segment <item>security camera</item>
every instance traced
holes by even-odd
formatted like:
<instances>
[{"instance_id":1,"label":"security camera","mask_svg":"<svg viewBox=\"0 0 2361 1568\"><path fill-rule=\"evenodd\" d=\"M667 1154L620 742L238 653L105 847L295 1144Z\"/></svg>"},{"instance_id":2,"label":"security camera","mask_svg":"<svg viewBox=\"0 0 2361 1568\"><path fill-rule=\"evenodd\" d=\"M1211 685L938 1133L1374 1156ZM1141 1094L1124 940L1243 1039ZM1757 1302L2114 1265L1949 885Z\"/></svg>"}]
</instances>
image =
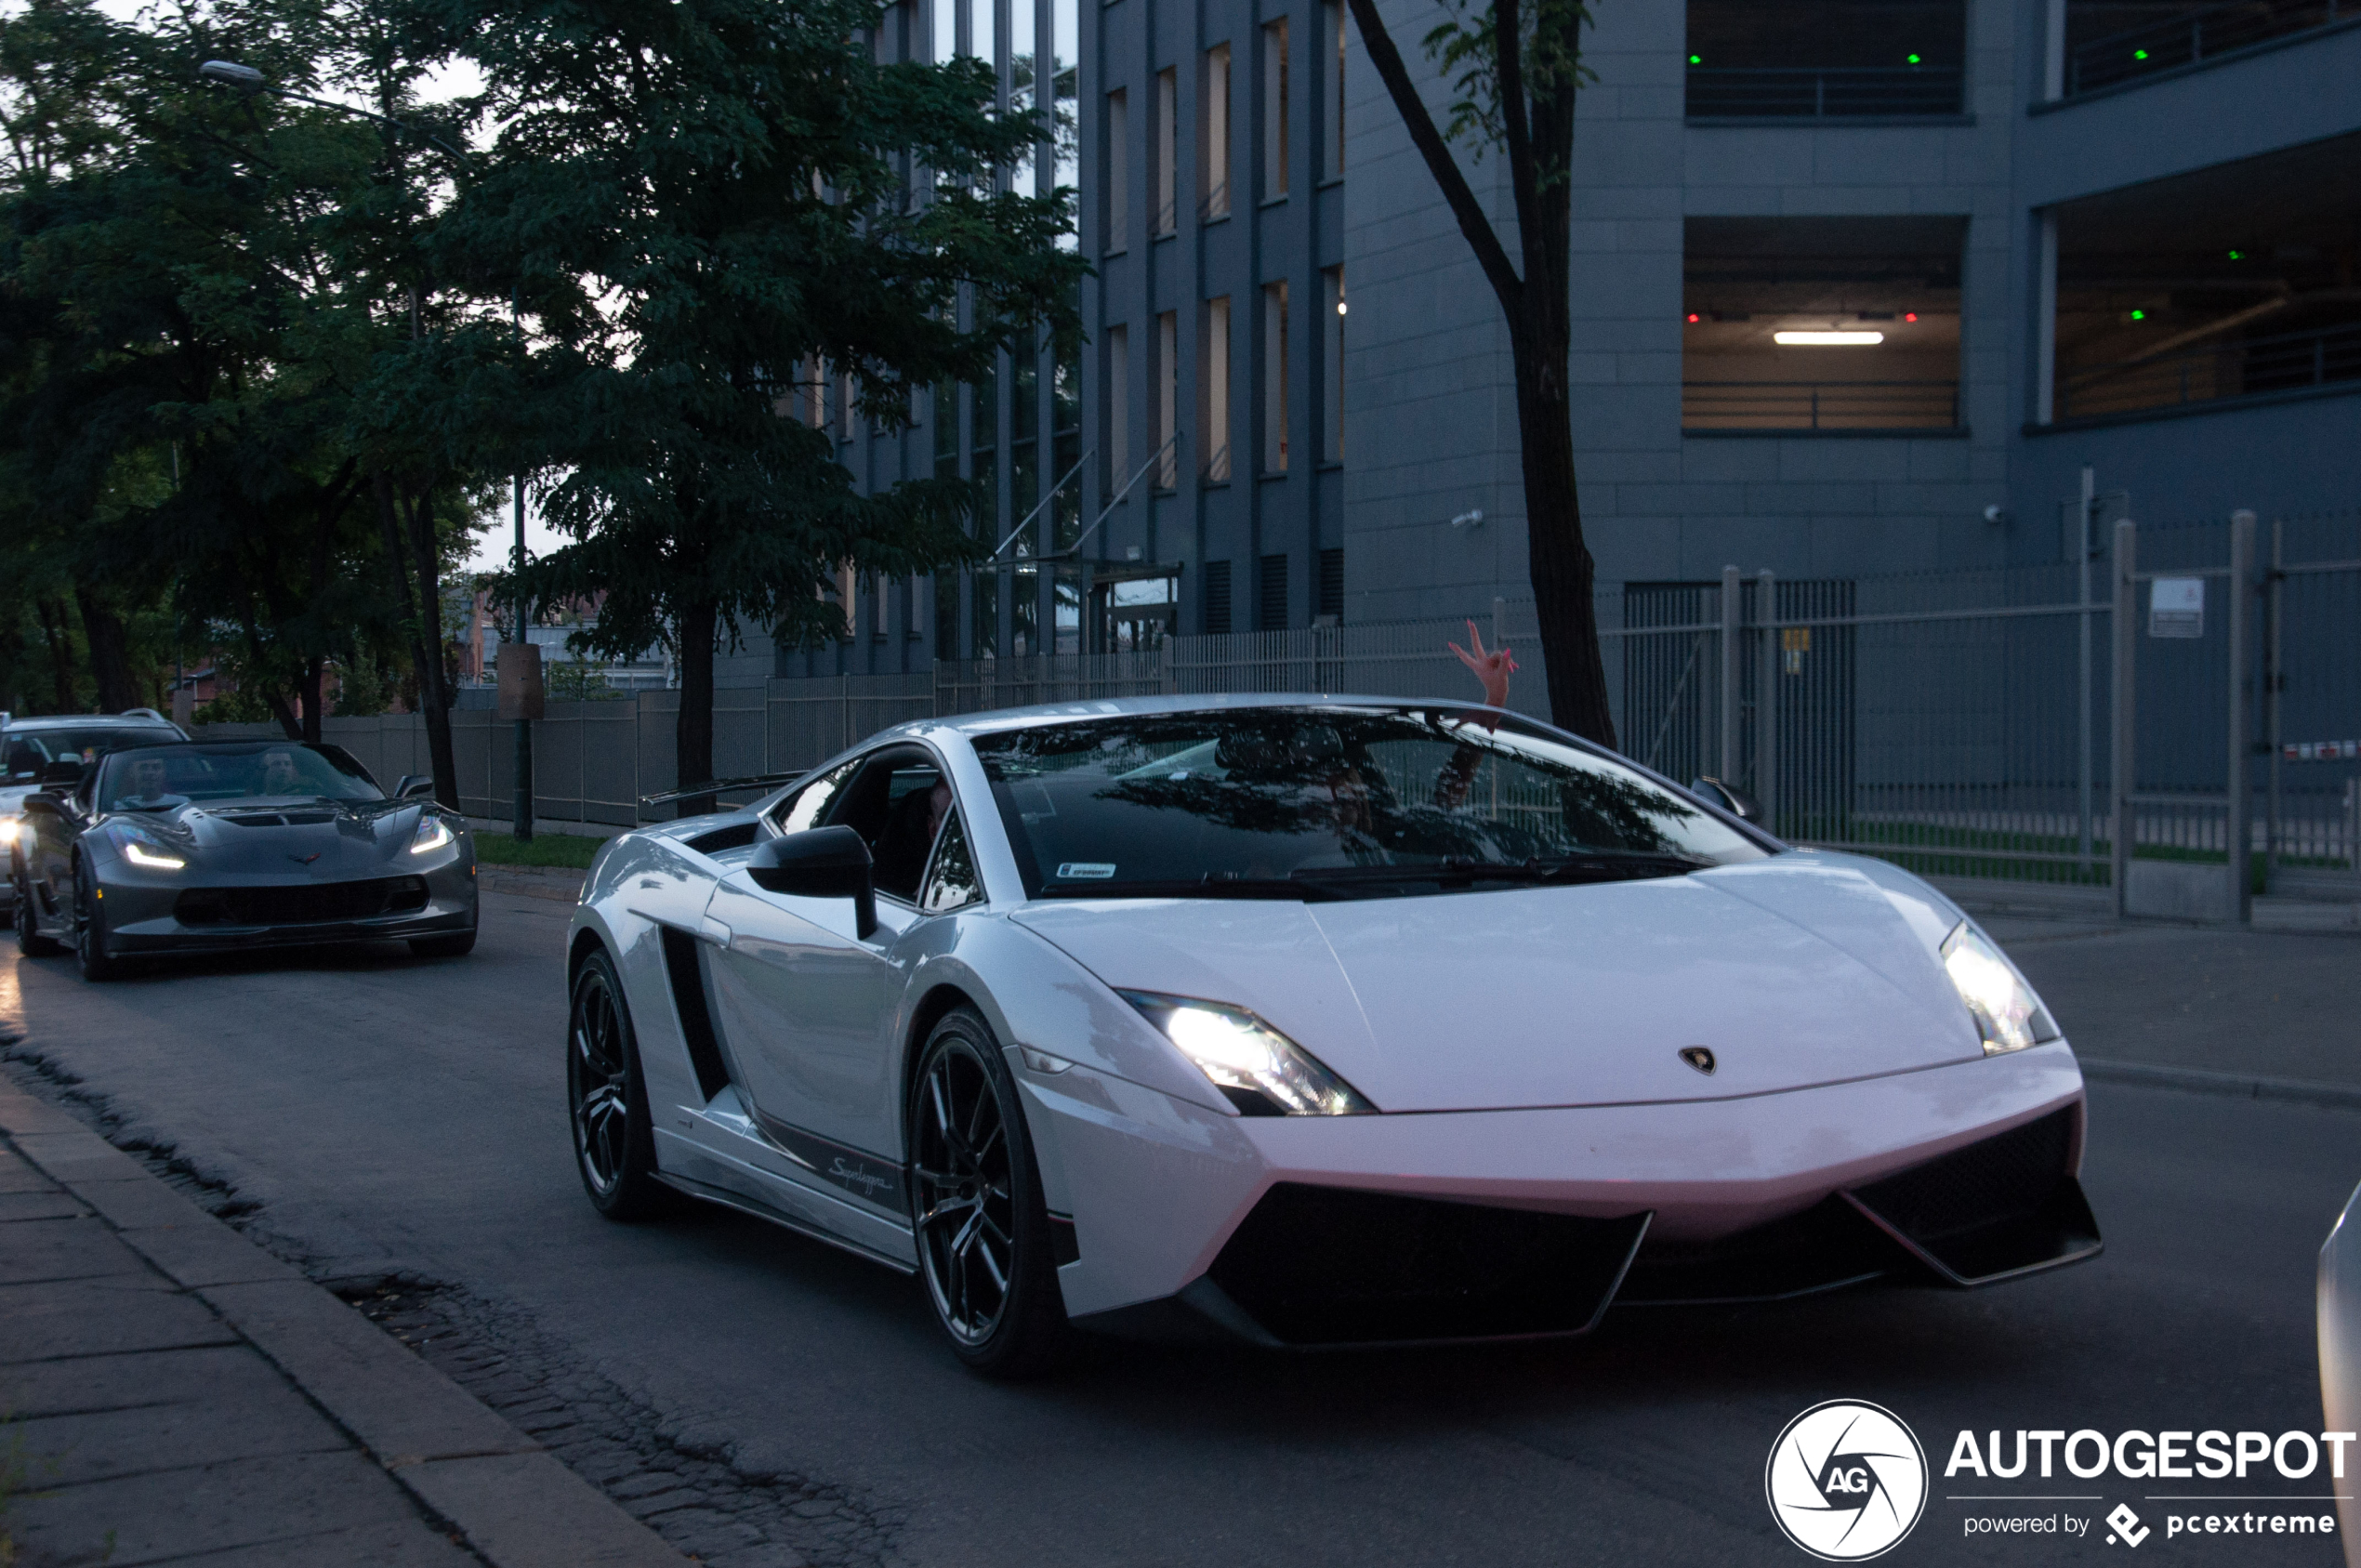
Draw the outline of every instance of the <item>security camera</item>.
<instances>
[{"instance_id":1,"label":"security camera","mask_svg":"<svg viewBox=\"0 0 2361 1568\"><path fill-rule=\"evenodd\" d=\"M1482 525L1485 514L1479 508L1472 508L1455 516L1450 520L1450 526L1456 529Z\"/></svg>"},{"instance_id":2,"label":"security camera","mask_svg":"<svg viewBox=\"0 0 2361 1568\"><path fill-rule=\"evenodd\" d=\"M2010 513L1999 504L1991 504L1985 507L1983 513L1984 520L1988 523L1998 525L2006 523L2010 519Z\"/></svg>"}]
</instances>

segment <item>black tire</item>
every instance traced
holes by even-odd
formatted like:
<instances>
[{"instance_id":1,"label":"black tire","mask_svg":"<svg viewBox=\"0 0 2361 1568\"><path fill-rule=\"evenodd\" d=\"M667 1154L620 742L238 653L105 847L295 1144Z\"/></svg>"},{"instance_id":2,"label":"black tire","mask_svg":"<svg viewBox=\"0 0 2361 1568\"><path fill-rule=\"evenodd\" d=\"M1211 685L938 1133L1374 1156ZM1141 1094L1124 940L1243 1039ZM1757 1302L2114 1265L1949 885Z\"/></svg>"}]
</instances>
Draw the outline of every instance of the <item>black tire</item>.
<instances>
[{"instance_id":1,"label":"black tire","mask_svg":"<svg viewBox=\"0 0 2361 1568\"><path fill-rule=\"evenodd\" d=\"M1040 1376L1065 1359L1073 1338L1058 1282L1047 1212L1016 1087L987 1021L964 1007L943 1018L927 1040L904 1113L911 1209L924 1286L939 1325L961 1362L980 1374L1008 1380Z\"/></svg>"},{"instance_id":2,"label":"black tire","mask_svg":"<svg viewBox=\"0 0 2361 1568\"><path fill-rule=\"evenodd\" d=\"M29 876L20 872L14 878L16 900L15 934L20 953L27 958L56 955L60 950L57 943L39 932L37 908Z\"/></svg>"},{"instance_id":3,"label":"black tire","mask_svg":"<svg viewBox=\"0 0 2361 1568\"><path fill-rule=\"evenodd\" d=\"M108 952L103 901L96 896L86 867L76 866L74 946L81 974L86 982L103 982L118 977L121 962Z\"/></svg>"},{"instance_id":4,"label":"black tire","mask_svg":"<svg viewBox=\"0 0 2361 1568\"><path fill-rule=\"evenodd\" d=\"M677 1193L659 1180L647 1093L623 987L606 953L593 952L578 971L571 993L566 1051L569 1116L578 1171L593 1206L607 1219L627 1222L660 1217L677 1207Z\"/></svg>"}]
</instances>

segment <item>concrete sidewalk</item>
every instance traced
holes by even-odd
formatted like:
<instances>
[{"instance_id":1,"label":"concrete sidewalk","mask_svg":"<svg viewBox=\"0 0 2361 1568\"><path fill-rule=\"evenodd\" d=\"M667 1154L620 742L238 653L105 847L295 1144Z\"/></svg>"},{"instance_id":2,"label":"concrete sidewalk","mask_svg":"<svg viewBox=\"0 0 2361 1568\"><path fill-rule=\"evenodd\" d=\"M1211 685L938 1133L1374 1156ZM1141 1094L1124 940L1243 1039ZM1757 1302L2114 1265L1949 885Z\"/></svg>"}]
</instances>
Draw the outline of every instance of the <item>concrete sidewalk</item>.
<instances>
[{"instance_id":1,"label":"concrete sidewalk","mask_svg":"<svg viewBox=\"0 0 2361 1568\"><path fill-rule=\"evenodd\" d=\"M14 1537L21 1568L194 1561L260 1567L366 1562L398 1568L679 1568L684 1560L614 1503L336 1298L257 1247L59 1110L0 1087L0 1543Z\"/></svg>"}]
</instances>

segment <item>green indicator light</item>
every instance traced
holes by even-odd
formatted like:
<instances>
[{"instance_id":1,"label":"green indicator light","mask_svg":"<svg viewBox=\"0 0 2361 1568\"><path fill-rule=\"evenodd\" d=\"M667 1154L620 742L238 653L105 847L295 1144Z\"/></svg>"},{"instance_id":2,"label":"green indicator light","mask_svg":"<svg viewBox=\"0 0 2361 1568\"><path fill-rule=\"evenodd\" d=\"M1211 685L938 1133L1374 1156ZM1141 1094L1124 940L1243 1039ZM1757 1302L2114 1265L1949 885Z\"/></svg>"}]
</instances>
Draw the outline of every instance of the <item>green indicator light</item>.
<instances>
[{"instance_id":1,"label":"green indicator light","mask_svg":"<svg viewBox=\"0 0 2361 1568\"><path fill-rule=\"evenodd\" d=\"M2133 58L2138 60L2146 60L2149 57L2149 52L2144 49L2136 49L2133 53Z\"/></svg>"},{"instance_id":2,"label":"green indicator light","mask_svg":"<svg viewBox=\"0 0 2361 1568\"><path fill-rule=\"evenodd\" d=\"M2130 312L2130 319L2136 322L2145 320L2145 314L2143 310L2135 309Z\"/></svg>"},{"instance_id":3,"label":"green indicator light","mask_svg":"<svg viewBox=\"0 0 2361 1568\"><path fill-rule=\"evenodd\" d=\"M1702 56L1693 54L1689 59L1690 65L1697 65L1702 63Z\"/></svg>"},{"instance_id":4,"label":"green indicator light","mask_svg":"<svg viewBox=\"0 0 2361 1568\"><path fill-rule=\"evenodd\" d=\"M1918 64L1921 62L1921 57L1916 53L1906 56L1907 62L1914 65Z\"/></svg>"},{"instance_id":5,"label":"green indicator light","mask_svg":"<svg viewBox=\"0 0 2361 1568\"><path fill-rule=\"evenodd\" d=\"M2243 259L2243 252L2234 249L2228 252L2228 258L2235 261Z\"/></svg>"}]
</instances>

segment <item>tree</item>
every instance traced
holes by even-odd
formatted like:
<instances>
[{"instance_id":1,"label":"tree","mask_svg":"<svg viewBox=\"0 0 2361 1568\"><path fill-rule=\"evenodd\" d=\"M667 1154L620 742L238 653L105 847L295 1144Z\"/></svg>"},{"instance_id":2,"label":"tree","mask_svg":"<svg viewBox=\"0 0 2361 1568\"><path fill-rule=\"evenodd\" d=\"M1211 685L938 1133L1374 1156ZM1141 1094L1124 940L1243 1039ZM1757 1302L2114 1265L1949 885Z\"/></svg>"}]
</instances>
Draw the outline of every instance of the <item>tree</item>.
<instances>
[{"instance_id":1,"label":"tree","mask_svg":"<svg viewBox=\"0 0 2361 1568\"><path fill-rule=\"evenodd\" d=\"M1495 294L1509 326L1518 415L1529 558L1553 720L1562 727L1610 746L1616 744L1593 603L1595 566L1582 532L1574 453L1569 362L1571 343L1570 251L1576 94L1588 71L1581 59L1581 30L1590 20L1582 0L1447 0L1453 14L1423 39L1426 52L1446 74L1457 72L1448 126L1438 128L1373 0L1350 0L1355 25L1392 101ZM1520 257L1512 258L1453 156L1451 142L1505 156L1513 201Z\"/></svg>"},{"instance_id":2,"label":"tree","mask_svg":"<svg viewBox=\"0 0 2361 1568\"><path fill-rule=\"evenodd\" d=\"M988 375L1001 348L1049 330L1071 341L1082 261L1057 244L1069 198L990 194L991 170L1030 152L1043 125L993 114L991 72L979 62L880 65L870 37L881 13L870 0L687 0L668 5L409 0L420 30L478 63L488 86L481 110L500 125L486 171L466 183L439 240L480 291L513 280L540 340L515 415L537 447L543 515L573 542L535 566L525 585L541 600L599 600L589 650L620 658L662 642L682 672L675 759L683 784L712 777L712 680L717 646L758 625L791 641L838 635L843 621L822 593L841 563L900 577L979 554L965 527L978 496L958 480L908 480L881 494L859 494L826 432L786 414L818 390L811 365L879 426L906 427L915 388Z\"/></svg>"}]
</instances>

